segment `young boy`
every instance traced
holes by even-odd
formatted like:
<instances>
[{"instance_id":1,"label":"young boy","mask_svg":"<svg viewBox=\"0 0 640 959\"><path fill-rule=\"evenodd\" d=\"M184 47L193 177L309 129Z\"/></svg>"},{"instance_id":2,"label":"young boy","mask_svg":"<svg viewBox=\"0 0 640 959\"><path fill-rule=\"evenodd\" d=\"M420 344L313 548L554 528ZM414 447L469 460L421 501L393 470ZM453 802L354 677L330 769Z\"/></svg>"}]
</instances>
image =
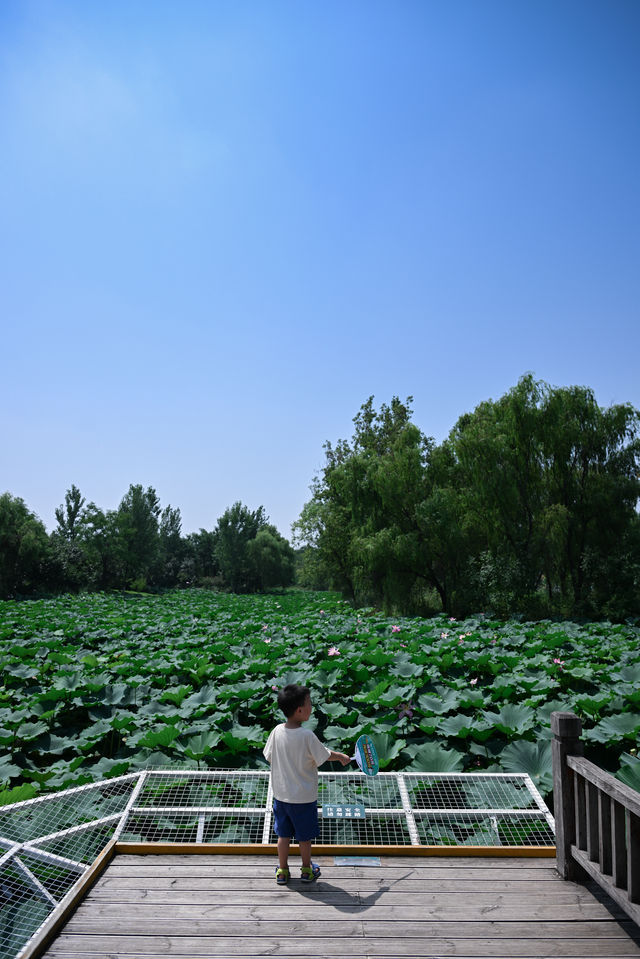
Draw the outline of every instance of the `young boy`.
<instances>
[{"instance_id":1,"label":"young boy","mask_svg":"<svg viewBox=\"0 0 640 959\"><path fill-rule=\"evenodd\" d=\"M296 684L288 684L278 692L278 704L287 720L273 729L262 752L271 766L271 779L273 795L274 829L278 838L277 844L279 864L276 870L276 882L285 885L290 879L288 857L291 840L295 835L298 842L302 860L301 881L314 882L320 874L320 867L311 861L311 846L319 831L317 810L318 784L317 767L327 761L338 761L345 767L351 760L346 754L333 751L321 743L311 730L301 725L311 717L312 707L309 688Z\"/></svg>"}]
</instances>

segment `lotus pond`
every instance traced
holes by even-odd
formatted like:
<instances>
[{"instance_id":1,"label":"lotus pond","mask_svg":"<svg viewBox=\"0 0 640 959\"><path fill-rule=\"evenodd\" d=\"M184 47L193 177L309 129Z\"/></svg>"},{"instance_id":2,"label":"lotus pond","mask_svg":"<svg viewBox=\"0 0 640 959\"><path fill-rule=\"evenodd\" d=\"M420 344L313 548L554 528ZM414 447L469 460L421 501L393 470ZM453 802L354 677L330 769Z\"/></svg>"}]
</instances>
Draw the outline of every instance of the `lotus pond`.
<instances>
[{"instance_id":1,"label":"lotus pond","mask_svg":"<svg viewBox=\"0 0 640 959\"><path fill-rule=\"evenodd\" d=\"M640 728L640 628L610 623L499 622L480 616L459 622L443 617L428 619L388 618L371 609L355 610L336 595L292 590L278 595L236 596L191 589L158 596L96 594L0 604L0 804L153 766L263 767L261 750L269 730L279 720L274 691L288 681L310 685L315 708L310 724L331 748L350 750L360 732L373 734L383 770L528 772L545 796L551 791L550 712L571 708L583 718L586 756L640 789L640 760L634 755Z\"/></svg>"}]
</instances>

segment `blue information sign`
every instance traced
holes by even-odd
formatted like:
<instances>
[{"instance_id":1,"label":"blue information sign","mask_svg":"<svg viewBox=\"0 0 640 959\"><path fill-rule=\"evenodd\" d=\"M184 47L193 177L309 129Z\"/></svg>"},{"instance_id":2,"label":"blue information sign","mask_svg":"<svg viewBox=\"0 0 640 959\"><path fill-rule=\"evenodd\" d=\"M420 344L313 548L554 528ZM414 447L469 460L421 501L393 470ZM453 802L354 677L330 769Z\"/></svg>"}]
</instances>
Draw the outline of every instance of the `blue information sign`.
<instances>
[{"instance_id":1,"label":"blue information sign","mask_svg":"<svg viewBox=\"0 0 640 959\"><path fill-rule=\"evenodd\" d=\"M365 806L360 804L324 804L322 807L322 814L324 819L362 819L366 818L366 813Z\"/></svg>"}]
</instances>

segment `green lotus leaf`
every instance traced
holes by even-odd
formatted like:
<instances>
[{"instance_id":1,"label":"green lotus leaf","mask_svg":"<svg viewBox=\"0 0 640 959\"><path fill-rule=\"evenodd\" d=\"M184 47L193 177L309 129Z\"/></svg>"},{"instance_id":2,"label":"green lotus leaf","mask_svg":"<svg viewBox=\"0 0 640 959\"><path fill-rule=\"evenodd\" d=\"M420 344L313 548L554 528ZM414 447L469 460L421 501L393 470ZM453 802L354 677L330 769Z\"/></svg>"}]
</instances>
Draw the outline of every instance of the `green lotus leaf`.
<instances>
[{"instance_id":1,"label":"green lotus leaf","mask_svg":"<svg viewBox=\"0 0 640 959\"><path fill-rule=\"evenodd\" d=\"M322 734L322 740L329 748L336 749L346 743L352 743L357 736L361 734L362 730L358 727L356 735L356 730L334 725L330 725L325 728Z\"/></svg>"},{"instance_id":2,"label":"green lotus leaf","mask_svg":"<svg viewBox=\"0 0 640 959\"><path fill-rule=\"evenodd\" d=\"M551 750L551 742L543 740L534 743L526 740L520 740L507 746L500 757L500 764L503 769L508 772L527 773L543 794L547 794L551 791L553 784Z\"/></svg>"},{"instance_id":3,"label":"green lotus leaf","mask_svg":"<svg viewBox=\"0 0 640 959\"><path fill-rule=\"evenodd\" d=\"M410 662L402 662L395 665L388 671L393 675L406 679L413 678L418 679L424 674L424 666Z\"/></svg>"},{"instance_id":4,"label":"green lotus leaf","mask_svg":"<svg viewBox=\"0 0 640 959\"><path fill-rule=\"evenodd\" d=\"M60 755L66 750L74 747L74 738L61 737L51 733L41 739L39 746L39 752L55 755Z\"/></svg>"},{"instance_id":5,"label":"green lotus leaf","mask_svg":"<svg viewBox=\"0 0 640 959\"><path fill-rule=\"evenodd\" d=\"M432 742L416 747L408 747L405 751L411 758L411 762L407 768L412 771L439 772L457 772L463 770L464 760L464 755L454 749L448 749L437 743Z\"/></svg>"},{"instance_id":6,"label":"green lotus leaf","mask_svg":"<svg viewBox=\"0 0 640 959\"><path fill-rule=\"evenodd\" d=\"M573 667L569 666L564 666L563 673L577 679L590 680L594 678L594 671L592 667L586 666L577 666Z\"/></svg>"},{"instance_id":7,"label":"green lotus leaf","mask_svg":"<svg viewBox=\"0 0 640 959\"><path fill-rule=\"evenodd\" d=\"M540 706L536 709L536 720L539 726L550 726L551 720L551 713L557 711L571 711L574 706L574 702L571 697L566 700L552 700Z\"/></svg>"},{"instance_id":8,"label":"green lotus leaf","mask_svg":"<svg viewBox=\"0 0 640 959\"><path fill-rule=\"evenodd\" d=\"M438 715L442 715L452 711L458 709L460 705L460 694L455 690L442 687L437 695L421 695L418 699L418 705L420 709L427 713Z\"/></svg>"},{"instance_id":9,"label":"green lotus leaf","mask_svg":"<svg viewBox=\"0 0 640 959\"><path fill-rule=\"evenodd\" d=\"M112 778L126 774L129 770L130 766L130 760L119 760L106 757L102 757L99 761L91 765L83 766L82 769L91 774L92 781L96 781L103 778Z\"/></svg>"},{"instance_id":10,"label":"green lotus leaf","mask_svg":"<svg viewBox=\"0 0 640 959\"><path fill-rule=\"evenodd\" d=\"M590 696L584 695L575 697L574 707L584 713L593 718L597 718L603 708L609 703L612 698L612 693L608 691L595 696Z\"/></svg>"},{"instance_id":11,"label":"green lotus leaf","mask_svg":"<svg viewBox=\"0 0 640 959\"><path fill-rule=\"evenodd\" d=\"M84 687L84 678L80 672L68 672L66 673L58 673L54 680L53 686L57 689L69 691L75 691Z\"/></svg>"},{"instance_id":12,"label":"green lotus leaf","mask_svg":"<svg viewBox=\"0 0 640 959\"><path fill-rule=\"evenodd\" d=\"M150 730L140 737L137 741L137 745L144 748L155 749L158 747L167 747L177 739L180 734L179 729L172 725L167 725L158 730Z\"/></svg>"},{"instance_id":13,"label":"green lotus leaf","mask_svg":"<svg viewBox=\"0 0 640 959\"><path fill-rule=\"evenodd\" d=\"M16 735L17 739L23 742L27 742L32 741L47 732L48 728L45 723L41 722L33 723L27 722L21 724L16 731Z\"/></svg>"},{"instance_id":14,"label":"green lotus leaf","mask_svg":"<svg viewBox=\"0 0 640 959\"><path fill-rule=\"evenodd\" d=\"M373 732L371 736L378 755L380 769L385 769L398 757L402 750L406 745L406 741L402 739L394 737L388 734L382 734Z\"/></svg>"},{"instance_id":15,"label":"green lotus leaf","mask_svg":"<svg viewBox=\"0 0 640 959\"><path fill-rule=\"evenodd\" d=\"M103 704L108 705L119 705L126 699L130 688L123 684L107 685L101 697Z\"/></svg>"},{"instance_id":16,"label":"green lotus leaf","mask_svg":"<svg viewBox=\"0 0 640 959\"><path fill-rule=\"evenodd\" d=\"M178 745L188 757L195 760L199 760L210 754L218 744L221 738L219 733L204 731L196 735L188 738L183 745L179 744Z\"/></svg>"},{"instance_id":17,"label":"green lotus leaf","mask_svg":"<svg viewBox=\"0 0 640 959\"><path fill-rule=\"evenodd\" d=\"M237 753L263 746L266 740L267 735L262 727L256 725L250 726L243 726L239 724L234 724L231 730L223 733L222 739L225 744L233 753Z\"/></svg>"},{"instance_id":18,"label":"green lotus leaf","mask_svg":"<svg viewBox=\"0 0 640 959\"><path fill-rule=\"evenodd\" d=\"M8 756L0 757L0 781L5 782L14 777L20 775L22 771L21 768L13 763Z\"/></svg>"},{"instance_id":19,"label":"green lotus leaf","mask_svg":"<svg viewBox=\"0 0 640 959\"><path fill-rule=\"evenodd\" d=\"M318 708L322 712L332 719L336 719L345 716L348 712L347 708L343 703L337 702L332 702L330 703L321 703Z\"/></svg>"},{"instance_id":20,"label":"green lotus leaf","mask_svg":"<svg viewBox=\"0 0 640 959\"><path fill-rule=\"evenodd\" d=\"M32 798L38 793L38 787L31 784L23 784L13 788L0 791L0 806L24 801Z\"/></svg>"},{"instance_id":21,"label":"green lotus leaf","mask_svg":"<svg viewBox=\"0 0 640 959\"><path fill-rule=\"evenodd\" d=\"M409 686L399 687L395 686L391 686L379 695L376 700L379 705L385 707L393 707L402 702L406 702L413 694L413 688Z\"/></svg>"},{"instance_id":22,"label":"green lotus leaf","mask_svg":"<svg viewBox=\"0 0 640 959\"><path fill-rule=\"evenodd\" d=\"M524 705L516 705L508 703L497 712L487 711L483 712L483 718L487 724L492 724L499 730L508 735L529 730L535 725L535 713L532 708Z\"/></svg>"},{"instance_id":23,"label":"green lotus leaf","mask_svg":"<svg viewBox=\"0 0 640 959\"><path fill-rule=\"evenodd\" d=\"M473 725L473 720L469 717L462 715L457 715L441 719L438 723L438 731L447 736L465 738L470 735Z\"/></svg>"},{"instance_id":24,"label":"green lotus leaf","mask_svg":"<svg viewBox=\"0 0 640 959\"><path fill-rule=\"evenodd\" d=\"M37 676L38 672L38 668L37 664L30 663L32 664L22 664L18 665L8 664L3 666L3 671L11 676L18 678L28 678Z\"/></svg>"},{"instance_id":25,"label":"green lotus leaf","mask_svg":"<svg viewBox=\"0 0 640 959\"><path fill-rule=\"evenodd\" d=\"M395 658L394 653L388 653L381 649L378 648L365 654L362 660L378 668L383 667L394 662ZM339 640L339 636L335 638Z\"/></svg>"},{"instance_id":26,"label":"green lotus leaf","mask_svg":"<svg viewBox=\"0 0 640 959\"><path fill-rule=\"evenodd\" d=\"M584 731L583 735L585 739L602 743L617 742L623 739L635 739L640 729L640 714L630 713L620 713L615 715L604 717L593 729Z\"/></svg>"},{"instance_id":27,"label":"green lotus leaf","mask_svg":"<svg viewBox=\"0 0 640 959\"><path fill-rule=\"evenodd\" d=\"M640 662L626 665L614 673L611 674L611 679L617 682L622 682L627 683L636 688L640 687Z\"/></svg>"},{"instance_id":28,"label":"green lotus leaf","mask_svg":"<svg viewBox=\"0 0 640 959\"><path fill-rule=\"evenodd\" d=\"M371 688L365 692L357 693L353 698L355 702L364 703L377 703L390 685L388 680L382 680L378 682Z\"/></svg>"},{"instance_id":29,"label":"green lotus leaf","mask_svg":"<svg viewBox=\"0 0 640 959\"><path fill-rule=\"evenodd\" d=\"M640 758L634 755L627 753L622 753L619 771L614 775L623 783L640 793Z\"/></svg>"}]
</instances>

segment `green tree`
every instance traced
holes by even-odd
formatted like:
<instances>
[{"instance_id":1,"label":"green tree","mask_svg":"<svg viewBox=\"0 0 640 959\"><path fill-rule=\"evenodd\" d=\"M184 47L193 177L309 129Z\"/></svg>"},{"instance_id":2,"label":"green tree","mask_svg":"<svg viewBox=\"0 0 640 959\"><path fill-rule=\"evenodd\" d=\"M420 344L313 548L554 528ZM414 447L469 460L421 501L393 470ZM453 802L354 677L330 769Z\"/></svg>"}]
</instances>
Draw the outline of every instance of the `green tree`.
<instances>
[{"instance_id":1,"label":"green tree","mask_svg":"<svg viewBox=\"0 0 640 959\"><path fill-rule=\"evenodd\" d=\"M259 589L263 591L278 586L287 586L293 582L294 574L294 552L287 540L270 524L258 531L254 539L250 540L247 545L248 557L255 571L255 578Z\"/></svg>"},{"instance_id":2,"label":"green tree","mask_svg":"<svg viewBox=\"0 0 640 959\"><path fill-rule=\"evenodd\" d=\"M180 583L187 586L198 583L202 585L211 585L220 572L220 568L217 556L217 531L208 531L202 528L198 532L189 534L183 542L184 551L179 574Z\"/></svg>"},{"instance_id":3,"label":"green tree","mask_svg":"<svg viewBox=\"0 0 640 959\"><path fill-rule=\"evenodd\" d=\"M599 407L591 390L581 387L547 389L542 411L543 425L542 446L548 480L548 499L562 519L556 554L556 584L563 597L570 596L575 611L585 615L592 615L600 602L604 570L610 568L609 593L618 593L640 556L635 551L635 532L638 522L637 505L640 494L640 413L627 403L604 409Z\"/></svg>"},{"instance_id":4,"label":"green tree","mask_svg":"<svg viewBox=\"0 0 640 959\"><path fill-rule=\"evenodd\" d=\"M542 387L528 374L500 400L482 402L472 414L467 414L459 419L450 437L451 446L460 468L460 481L467 491L468 503L484 533L485 551L483 559L486 585L494 572L508 604L517 596L528 595L536 591L542 578L543 512L547 502L541 439L541 411Z\"/></svg>"},{"instance_id":5,"label":"green tree","mask_svg":"<svg viewBox=\"0 0 640 959\"><path fill-rule=\"evenodd\" d=\"M73 484L65 495L65 502L55 510L57 525L50 538L52 561L57 589L76 591L94 586L95 572L92 566L83 536L83 521L85 500L77 487Z\"/></svg>"},{"instance_id":6,"label":"green tree","mask_svg":"<svg viewBox=\"0 0 640 959\"><path fill-rule=\"evenodd\" d=\"M295 545L304 550L301 575L309 577L319 572L352 599L411 614L438 608L459 616L485 608L506 615L519 612L532 616L565 615L633 614L640 603L640 520L636 511L640 492L639 413L627 404L601 410L588 388L554 389L528 375L497 401L488 400L460 418L446 441L438 447L411 422L410 397L405 404L396 398L376 411L371 398L360 408L352 440L325 444L326 463L311 487L312 497L294 526Z\"/></svg>"},{"instance_id":7,"label":"green tree","mask_svg":"<svg viewBox=\"0 0 640 959\"><path fill-rule=\"evenodd\" d=\"M7 598L17 595L26 595L45 587L49 557L49 541L45 527L38 517L30 511L23 500L6 492L0 496L0 597Z\"/></svg>"},{"instance_id":8,"label":"green tree","mask_svg":"<svg viewBox=\"0 0 640 959\"><path fill-rule=\"evenodd\" d=\"M627 534L633 524L640 489L639 476L638 413L629 404L601 410L591 391L583 387L552 388L527 374L502 399L481 403L474 412L461 417L448 439L459 469L459 481L484 544L475 555L479 593L485 605L505 614L519 610L530 615L596 613L589 570L599 570L598 579L602 582L603 559L617 555L619 548L633 551Z\"/></svg>"},{"instance_id":9,"label":"green tree","mask_svg":"<svg viewBox=\"0 0 640 959\"><path fill-rule=\"evenodd\" d=\"M223 579L232 592L252 592L260 587L255 566L248 548L249 543L269 524L262 505L254 512L237 500L218 520L216 530L216 556Z\"/></svg>"},{"instance_id":10,"label":"green tree","mask_svg":"<svg viewBox=\"0 0 640 959\"><path fill-rule=\"evenodd\" d=\"M159 523L160 503L156 492L151 486L145 490L142 486L132 484L122 500L117 513L117 535L119 556L126 585L140 589L144 589L149 585L158 562L160 553Z\"/></svg>"},{"instance_id":11,"label":"green tree","mask_svg":"<svg viewBox=\"0 0 640 959\"><path fill-rule=\"evenodd\" d=\"M125 572L121 547L119 539L119 516L116 510L103 511L92 501L83 510L79 528L78 537L86 559L90 588L104 589L121 588L125 585Z\"/></svg>"},{"instance_id":12,"label":"green tree","mask_svg":"<svg viewBox=\"0 0 640 959\"><path fill-rule=\"evenodd\" d=\"M411 397L404 404L396 397L377 412L370 397L354 419L355 431L351 442L340 441L335 448L325 443L326 465L312 487L313 497L294 526L295 540L331 574L332 584L358 602L382 604L389 610L418 612L440 606L448 609L455 585L455 564L451 562L452 546L459 538L459 529L452 523L457 503L447 490L435 490L434 443L411 422ZM438 460L443 475L444 457Z\"/></svg>"},{"instance_id":13,"label":"green tree","mask_svg":"<svg viewBox=\"0 0 640 959\"><path fill-rule=\"evenodd\" d=\"M72 542L77 538L79 524L82 509L85 504L85 500L80 491L73 483L71 487L65 494L65 502L55 510L55 516L58 524L56 531L60 538Z\"/></svg>"},{"instance_id":14,"label":"green tree","mask_svg":"<svg viewBox=\"0 0 640 959\"><path fill-rule=\"evenodd\" d=\"M181 514L179 509L168 506L162 511L159 527L159 556L158 569L155 577L158 583L163 586L172 586L178 583L183 559L185 555L185 544L181 534Z\"/></svg>"}]
</instances>

